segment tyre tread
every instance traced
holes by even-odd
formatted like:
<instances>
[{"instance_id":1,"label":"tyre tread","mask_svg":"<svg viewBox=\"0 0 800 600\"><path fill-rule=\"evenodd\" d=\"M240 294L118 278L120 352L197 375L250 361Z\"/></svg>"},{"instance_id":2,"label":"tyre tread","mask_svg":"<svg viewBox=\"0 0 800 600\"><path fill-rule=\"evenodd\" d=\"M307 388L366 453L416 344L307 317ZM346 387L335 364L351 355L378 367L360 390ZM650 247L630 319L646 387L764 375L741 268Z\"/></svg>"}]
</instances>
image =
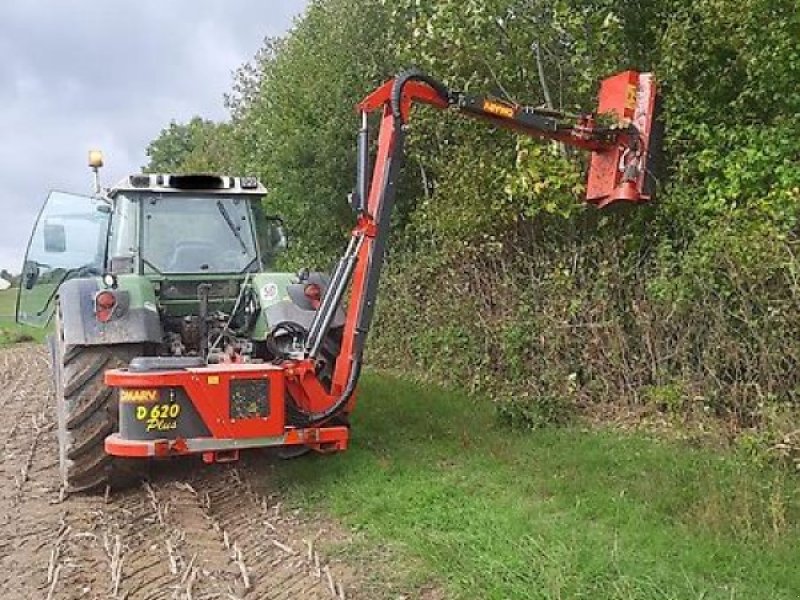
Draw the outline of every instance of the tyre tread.
<instances>
[{"instance_id":1,"label":"tyre tread","mask_svg":"<svg viewBox=\"0 0 800 600\"><path fill-rule=\"evenodd\" d=\"M63 342L54 355L61 383L56 402L63 402L65 417L64 422L58 425L65 430L58 436L62 446L62 473L67 489L72 492L89 491L110 485L116 488L127 487L140 481L147 466L144 460L113 458L105 452L104 441L107 435L118 428L118 411L116 395L104 382L104 374L107 369L126 366L133 357L141 355L142 347L132 344L112 346L64 346Z\"/></svg>"}]
</instances>

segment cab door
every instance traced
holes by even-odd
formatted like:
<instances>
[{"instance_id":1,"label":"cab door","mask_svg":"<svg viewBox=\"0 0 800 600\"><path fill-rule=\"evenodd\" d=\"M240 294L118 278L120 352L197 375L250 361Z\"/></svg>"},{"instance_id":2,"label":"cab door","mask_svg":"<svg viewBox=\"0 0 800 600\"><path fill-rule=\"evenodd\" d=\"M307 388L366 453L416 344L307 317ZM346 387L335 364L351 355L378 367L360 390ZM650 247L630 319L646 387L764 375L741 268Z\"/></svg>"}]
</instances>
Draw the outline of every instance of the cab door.
<instances>
[{"instance_id":1,"label":"cab door","mask_svg":"<svg viewBox=\"0 0 800 600\"><path fill-rule=\"evenodd\" d=\"M105 199L51 191L39 215L29 242L21 276L19 296L17 302L17 322L39 327L45 327L52 318L54 302L59 286L70 278L101 276L104 270L111 206Z\"/></svg>"}]
</instances>

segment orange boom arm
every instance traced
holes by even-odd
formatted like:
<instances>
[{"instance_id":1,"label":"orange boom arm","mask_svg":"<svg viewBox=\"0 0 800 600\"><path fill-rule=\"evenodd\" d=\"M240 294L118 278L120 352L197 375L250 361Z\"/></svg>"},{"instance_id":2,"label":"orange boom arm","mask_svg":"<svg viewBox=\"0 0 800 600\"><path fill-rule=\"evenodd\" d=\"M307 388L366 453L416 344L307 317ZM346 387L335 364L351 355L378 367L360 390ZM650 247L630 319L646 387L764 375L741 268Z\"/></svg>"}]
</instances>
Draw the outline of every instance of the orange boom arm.
<instances>
[{"instance_id":1,"label":"orange boom arm","mask_svg":"<svg viewBox=\"0 0 800 600\"><path fill-rule=\"evenodd\" d=\"M404 129L414 102L442 109L452 109L464 115L484 120L495 126L543 139L553 140L591 152L586 201L601 208L616 202L643 202L652 198L652 179L647 168L653 149L650 141L656 103L656 85L652 74L627 71L602 81L599 112L613 118L613 125L599 125L596 114L574 115L514 103L484 95L473 95L449 90L441 83L418 71L408 71L383 84L358 104L362 122L358 138L357 187L350 201L358 217L348 248L337 266L309 334L305 352L310 359L315 360L335 312L340 305L346 289L351 286L341 352L336 362L331 393L339 398L317 416L321 421L344 409L350 403L360 371L361 361L375 306L399 171L403 156ZM368 114L380 110L380 128L372 175L368 177L370 159L368 154L369 138Z\"/></svg>"}]
</instances>

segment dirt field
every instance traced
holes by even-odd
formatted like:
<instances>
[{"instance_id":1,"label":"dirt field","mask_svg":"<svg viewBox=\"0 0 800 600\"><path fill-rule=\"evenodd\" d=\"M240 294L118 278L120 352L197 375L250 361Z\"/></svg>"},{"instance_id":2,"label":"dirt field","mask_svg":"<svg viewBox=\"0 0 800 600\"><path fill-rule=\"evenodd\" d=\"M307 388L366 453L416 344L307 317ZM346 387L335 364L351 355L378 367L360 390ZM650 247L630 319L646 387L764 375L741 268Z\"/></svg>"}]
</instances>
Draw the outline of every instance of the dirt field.
<instances>
[{"instance_id":1,"label":"dirt field","mask_svg":"<svg viewBox=\"0 0 800 600\"><path fill-rule=\"evenodd\" d=\"M311 520L296 512L286 510L265 485L264 470L270 468L270 459L254 457L233 466L219 465L210 468L192 463L169 463L141 487L121 494L64 497L60 490L53 405L45 347L36 344L0 349L0 445L0 599L54 598L203 599L217 598L363 598L356 588L357 575L341 564L330 563L316 548L340 534L333 525Z\"/></svg>"}]
</instances>

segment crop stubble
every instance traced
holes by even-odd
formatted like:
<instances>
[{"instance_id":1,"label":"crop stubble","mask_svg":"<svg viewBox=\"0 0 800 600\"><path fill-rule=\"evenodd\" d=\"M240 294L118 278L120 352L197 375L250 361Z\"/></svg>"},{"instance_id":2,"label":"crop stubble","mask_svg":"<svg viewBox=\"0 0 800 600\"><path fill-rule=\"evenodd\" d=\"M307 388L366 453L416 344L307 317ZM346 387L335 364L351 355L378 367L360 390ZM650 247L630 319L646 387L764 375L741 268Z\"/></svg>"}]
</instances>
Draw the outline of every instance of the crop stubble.
<instances>
[{"instance_id":1,"label":"crop stubble","mask_svg":"<svg viewBox=\"0 0 800 600\"><path fill-rule=\"evenodd\" d=\"M245 461L239 465L206 467L183 463L167 463L142 487L118 493L64 496L60 488L55 417L46 350L42 346L25 345L0 350L0 598L69 598L188 599L196 600L218 598L321 599L358 597L354 575L346 566L326 560L316 548L329 531L324 524L284 508L274 494L255 490L252 481L262 473L263 464ZM258 487L263 491L263 476Z\"/></svg>"}]
</instances>

